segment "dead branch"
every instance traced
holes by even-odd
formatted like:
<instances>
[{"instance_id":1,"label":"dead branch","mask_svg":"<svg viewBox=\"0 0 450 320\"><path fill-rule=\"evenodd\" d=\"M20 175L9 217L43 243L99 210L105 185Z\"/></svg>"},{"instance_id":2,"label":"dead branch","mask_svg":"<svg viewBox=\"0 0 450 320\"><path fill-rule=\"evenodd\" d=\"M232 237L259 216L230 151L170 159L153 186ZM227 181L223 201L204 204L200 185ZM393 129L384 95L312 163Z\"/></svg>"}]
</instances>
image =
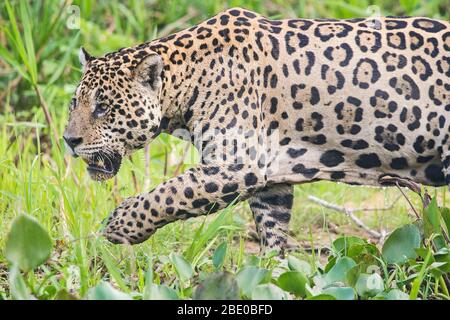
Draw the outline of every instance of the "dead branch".
<instances>
[{"instance_id":1,"label":"dead branch","mask_svg":"<svg viewBox=\"0 0 450 320\"><path fill-rule=\"evenodd\" d=\"M410 200L404 192L398 182L397 181L396 185L399 190L402 194L403 196L406 200L413 211L415 215L418 218L416 219L420 219L420 217L418 213L413 205Z\"/></svg>"},{"instance_id":2,"label":"dead branch","mask_svg":"<svg viewBox=\"0 0 450 320\"><path fill-rule=\"evenodd\" d=\"M386 210L390 210L394 205L398 201L399 197L390 205L386 207L380 208L364 208L348 209L343 206L340 206L336 204L330 203L324 200L311 195L309 195L308 198L309 200L326 208L346 214L355 224L366 232L372 237L378 239L382 240L386 237L386 233L383 229L379 232L371 229L364 224L361 219L360 219L353 214L354 212L367 211Z\"/></svg>"},{"instance_id":3,"label":"dead branch","mask_svg":"<svg viewBox=\"0 0 450 320\"><path fill-rule=\"evenodd\" d=\"M429 203L431 202L431 198L425 189L422 195L422 186L419 184L412 181L408 179L392 176L387 175L379 179L379 183L383 185L393 185L397 186L412 208L417 217L420 219L419 215L413 206L409 199L401 189L400 187L405 187L409 189L420 196L424 209L428 207Z\"/></svg>"}]
</instances>

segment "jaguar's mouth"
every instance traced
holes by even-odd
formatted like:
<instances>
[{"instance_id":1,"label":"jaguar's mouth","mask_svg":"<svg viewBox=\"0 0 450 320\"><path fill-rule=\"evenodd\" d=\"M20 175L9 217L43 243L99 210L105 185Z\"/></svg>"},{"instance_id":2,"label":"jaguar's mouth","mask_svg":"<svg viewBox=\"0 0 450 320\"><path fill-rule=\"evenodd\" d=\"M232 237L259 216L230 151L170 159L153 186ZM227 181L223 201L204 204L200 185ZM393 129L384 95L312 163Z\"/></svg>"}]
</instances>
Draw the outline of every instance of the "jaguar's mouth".
<instances>
[{"instance_id":1,"label":"jaguar's mouth","mask_svg":"<svg viewBox=\"0 0 450 320\"><path fill-rule=\"evenodd\" d=\"M115 176L118 172L120 168L122 159L121 155L117 153L111 153L111 154L100 151L96 153L88 159L84 159L88 166L87 169L92 179L98 181L102 181L110 179Z\"/></svg>"}]
</instances>

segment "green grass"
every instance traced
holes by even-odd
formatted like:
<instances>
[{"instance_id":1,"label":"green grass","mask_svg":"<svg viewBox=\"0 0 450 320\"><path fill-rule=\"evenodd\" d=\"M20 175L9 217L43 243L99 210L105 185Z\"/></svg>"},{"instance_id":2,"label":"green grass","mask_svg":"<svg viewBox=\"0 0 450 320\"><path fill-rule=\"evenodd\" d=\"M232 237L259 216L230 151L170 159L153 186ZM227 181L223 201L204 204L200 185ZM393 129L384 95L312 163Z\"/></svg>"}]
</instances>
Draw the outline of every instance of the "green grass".
<instances>
[{"instance_id":1,"label":"green grass","mask_svg":"<svg viewBox=\"0 0 450 320\"><path fill-rule=\"evenodd\" d=\"M0 94L0 248L4 248L8 231L14 218L22 214L34 217L51 236L54 245L50 259L34 271L24 275L34 295L42 299L54 299L63 288L78 297L85 297L89 289L104 281L127 293L151 291L145 281L151 276L151 282L175 288L181 297L191 297L192 283L216 269L211 261L215 249L222 243L226 243L227 249L222 268L234 272L257 261L259 266L271 269L278 264L272 259L256 260L258 245L246 236L253 225L247 203L240 203L213 216L196 218L171 224L158 231L148 242L132 247L112 245L98 235L102 221L123 198L143 192L146 181L145 155L142 150L125 161L116 179L101 184L90 180L83 162L69 157L58 145L67 119L68 104L81 73L77 59L77 49L82 44L97 55L158 37L189 26L227 7L240 6L255 10L271 17L322 17L345 18L368 15L366 9L373 1L228 1L224 4L220 1L179 0L159 1L131 1L126 6L120 1L96 3L81 0L73 2L80 7L80 30L67 28L69 16L64 1L53 1L44 5L38 1L13 1L0 3L0 87L4 88ZM399 196L398 190L354 187L336 183L320 182L296 187L290 241L301 246L295 255L307 260L316 270L327 261L325 256L311 255L304 247L328 247L340 234L368 236L343 214L320 206L308 200L308 195L314 195L330 202L351 207L386 207ZM177 139L163 135L150 144L150 188L174 175L186 145ZM411 209L402 197L390 210L356 213L372 229L390 231L413 220ZM448 1L400 1L400 6L384 2L379 5L382 14L419 15L449 19ZM195 279L183 283L173 262L173 251L182 255L195 267ZM11 298L9 274L11 269L1 250L0 255L0 297ZM431 193L445 204L445 189L431 189ZM420 207L419 198L408 193L415 206ZM180 170L193 166L196 161L187 161ZM147 272L151 266L155 272Z\"/></svg>"}]
</instances>

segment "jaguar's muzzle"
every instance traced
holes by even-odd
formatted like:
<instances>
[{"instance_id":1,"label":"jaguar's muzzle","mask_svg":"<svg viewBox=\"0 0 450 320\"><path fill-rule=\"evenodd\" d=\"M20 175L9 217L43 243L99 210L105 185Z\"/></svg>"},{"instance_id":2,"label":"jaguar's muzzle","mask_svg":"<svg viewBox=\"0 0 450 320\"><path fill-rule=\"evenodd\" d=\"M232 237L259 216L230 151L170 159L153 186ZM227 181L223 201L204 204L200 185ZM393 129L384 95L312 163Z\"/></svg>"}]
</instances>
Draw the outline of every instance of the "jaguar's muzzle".
<instances>
[{"instance_id":1,"label":"jaguar's muzzle","mask_svg":"<svg viewBox=\"0 0 450 320\"><path fill-rule=\"evenodd\" d=\"M102 151L96 153L86 161L88 165L87 169L92 179L99 181L103 181L111 178L115 176L119 170L121 165L122 157L119 153L106 153Z\"/></svg>"}]
</instances>

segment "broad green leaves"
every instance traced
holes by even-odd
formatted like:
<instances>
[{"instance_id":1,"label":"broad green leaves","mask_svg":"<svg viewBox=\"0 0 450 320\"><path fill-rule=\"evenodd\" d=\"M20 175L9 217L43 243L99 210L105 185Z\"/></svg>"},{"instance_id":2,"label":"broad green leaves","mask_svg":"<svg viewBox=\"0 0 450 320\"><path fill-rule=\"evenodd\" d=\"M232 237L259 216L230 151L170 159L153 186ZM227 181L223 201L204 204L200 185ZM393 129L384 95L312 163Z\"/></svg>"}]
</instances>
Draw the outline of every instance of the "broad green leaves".
<instances>
[{"instance_id":1,"label":"broad green leaves","mask_svg":"<svg viewBox=\"0 0 450 320\"><path fill-rule=\"evenodd\" d=\"M164 285L151 284L149 287L149 293L147 297L146 298L150 300L177 300L179 299L176 291Z\"/></svg>"},{"instance_id":2,"label":"broad green leaves","mask_svg":"<svg viewBox=\"0 0 450 320\"><path fill-rule=\"evenodd\" d=\"M180 280L184 282L188 280L192 277L194 271L190 263L182 256L178 254L172 253L169 257L171 261L175 268L176 272L180 278Z\"/></svg>"},{"instance_id":3,"label":"broad green leaves","mask_svg":"<svg viewBox=\"0 0 450 320\"><path fill-rule=\"evenodd\" d=\"M225 241L218 246L213 255L212 260L213 264L216 269L217 270L221 268L224 262L225 257L227 250L227 244Z\"/></svg>"},{"instance_id":4,"label":"broad green leaves","mask_svg":"<svg viewBox=\"0 0 450 320\"><path fill-rule=\"evenodd\" d=\"M50 255L52 248L52 242L48 234L45 230L35 219L25 215L19 215L13 222L10 231L7 236L5 251L5 256L12 265L18 267L25 272L33 269L46 261Z\"/></svg>"},{"instance_id":5,"label":"broad green leaves","mask_svg":"<svg viewBox=\"0 0 450 320\"><path fill-rule=\"evenodd\" d=\"M239 287L243 294L248 297L251 297L254 288L261 283L268 281L267 276L271 276L269 270L251 266L250 267L246 267L242 269L237 273L236 278Z\"/></svg>"},{"instance_id":6,"label":"broad green leaves","mask_svg":"<svg viewBox=\"0 0 450 320\"><path fill-rule=\"evenodd\" d=\"M295 271L299 271L303 273L308 276L311 275L312 269L311 271L311 266L308 262L299 259L294 256L289 256L288 259L288 265L289 269Z\"/></svg>"},{"instance_id":7,"label":"broad green leaves","mask_svg":"<svg viewBox=\"0 0 450 320\"><path fill-rule=\"evenodd\" d=\"M355 298L355 291L353 288L349 287L330 287L324 290L323 289L323 294L329 295L334 297L337 300L354 300Z\"/></svg>"},{"instance_id":8,"label":"broad green leaves","mask_svg":"<svg viewBox=\"0 0 450 320\"><path fill-rule=\"evenodd\" d=\"M145 281L145 285L142 297L143 300L175 300L179 299L177 292L173 289L167 286L153 283L154 280L153 275L153 260L151 257L148 261L149 265L144 277Z\"/></svg>"},{"instance_id":9,"label":"broad green leaves","mask_svg":"<svg viewBox=\"0 0 450 320\"><path fill-rule=\"evenodd\" d=\"M33 299L33 296L30 294L29 289L26 284L23 277L20 272L17 266L13 266L10 271L9 278L9 283L11 292L13 299L20 300L28 300Z\"/></svg>"},{"instance_id":10,"label":"broad green leaves","mask_svg":"<svg viewBox=\"0 0 450 320\"><path fill-rule=\"evenodd\" d=\"M372 274L361 274L358 279L355 287L358 295L365 298L369 297L373 297L380 293L384 290L384 285L383 280L379 274L374 273Z\"/></svg>"},{"instance_id":11,"label":"broad green leaves","mask_svg":"<svg viewBox=\"0 0 450 320\"><path fill-rule=\"evenodd\" d=\"M255 287L253 290L251 298L254 300L287 300L288 298L288 294L274 284L269 283L267 284L261 284Z\"/></svg>"},{"instance_id":12,"label":"broad green leaves","mask_svg":"<svg viewBox=\"0 0 450 320\"><path fill-rule=\"evenodd\" d=\"M379 295L379 297L382 297L387 300L409 300L409 296L405 293L397 289L392 289L387 293Z\"/></svg>"},{"instance_id":13,"label":"broad green leaves","mask_svg":"<svg viewBox=\"0 0 450 320\"><path fill-rule=\"evenodd\" d=\"M441 215L442 217L447 230L447 234L450 234L450 209L448 208L441 208L440 211L441 211Z\"/></svg>"},{"instance_id":14,"label":"broad green leaves","mask_svg":"<svg viewBox=\"0 0 450 320\"><path fill-rule=\"evenodd\" d=\"M419 247L421 239L419 229L414 225L410 224L399 228L394 231L388 238L383 246L382 254L387 263L402 263L410 259L415 259L417 256L415 249Z\"/></svg>"},{"instance_id":15,"label":"broad green leaves","mask_svg":"<svg viewBox=\"0 0 450 320\"><path fill-rule=\"evenodd\" d=\"M436 234L441 234L440 219L440 212L437 203L436 199L434 197L430 203L423 213L423 223L425 235L427 237L431 236L433 233Z\"/></svg>"},{"instance_id":16,"label":"broad green leaves","mask_svg":"<svg viewBox=\"0 0 450 320\"><path fill-rule=\"evenodd\" d=\"M218 272L210 275L201 283L197 286L194 292L193 298L197 300L234 300L239 299L239 291L238 284L232 274L228 272Z\"/></svg>"},{"instance_id":17,"label":"broad green leaves","mask_svg":"<svg viewBox=\"0 0 450 320\"><path fill-rule=\"evenodd\" d=\"M101 282L96 286L89 291L88 296L90 300L131 300L131 297L124 293L113 288L110 284L105 282Z\"/></svg>"},{"instance_id":18,"label":"broad green leaves","mask_svg":"<svg viewBox=\"0 0 450 320\"><path fill-rule=\"evenodd\" d=\"M366 244L366 241L360 238L352 236L344 236L335 240L332 245L333 250L337 253L342 253L346 255L350 247L356 244L360 244L362 245Z\"/></svg>"},{"instance_id":19,"label":"broad green leaves","mask_svg":"<svg viewBox=\"0 0 450 320\"><path fill-rule=\"evenodd\" d=\"M170 285L164 283L160 275L153 271L153 257L148 258L148 269L143 275L143 288L142 293L130 289L129 280L123 276L123 272L111 250L102 246L98 252L113 284L101 280L81 298L100 300L146 299L168 300L181 298L230 300L235 299L257 299L266 300L289 299L330 300L381 299L392 300L421 298L423 283L433 278L433 288L438 283L443 287L445 283L444 277L450 271L450 253L445 236L448 228L449 210L438 208L434 200L424 213L423 228L428 238L423 239L419 229L415 224L406 225L394 230L386 240L381 251L374 245L361 238L353 237L341 237L333 242L331 254L325 267L318 266L292 256L276 266L278 276L273 276L269 261L274 262L271 257L254 257L245 261L243 265L235 273L217 270L227 269L226 261L228 248L227 242L221 242L210 255L210 263L207 263L206 252L202 262L217 272L197 274L197 268L181 254L173 253L158 260L177 275ZM48 234L36 220L26 215L21 215L14 220L6 240L5 255L11 265L9 280L11 297L15 299L34 299L43 295L37 295L29 278L20 271L28 272L41 265L49 258L52 248L52 242ZM79 297L70 295L64 288L54 289L53 297L60 299L74 299ZM411 287L409 295L404 292L407 284ZM389 266L394 264L396 273L392 273Z\"/></svg>"},{"instance_id":20,"label":"broad green leaves","mask_svg":"<svg viewBox=\"0 0 450 320\"><path fill-rule=\"evenodd\" d=\"M35 299L31 292L26 280L22 275L20 270L27 272L32 270L46 261L50 255L52 248L52 242L48 234L45 230L34 218L24 215L20 215L14 219L6 239L5 252L5 256L12 266L10 270L9 277L10 288L11 294L14 299L23 300Z\"/></svg>"},{"instance_id":21,"label":"broad green leaves","mask_svg":"<svg viewBox=\"0 0 450 320\"><path fill-rule=\"evenodd\" d=\"M324 277L324 280L327 285L338 282L340 282L344 283L346 279L347 272L351 269L356 266L356 262L351 259L347 257L342 257L344 258L340 258Z\"/></svg>"},{"instance_id":22,"label":"broad green leaves","mask_svg":"<svg viewBox=\"0 0 450 320\"><path fill-rule=\"evenodd\" d=\"M306 287L309 282L306 276L302 273L298 271L288 271L282 274L281 274L277 281L278 286L284 290L288 292L292 293L300 297L306 297L307 293L307 287Z\"/></svg>"}]
</instances>

